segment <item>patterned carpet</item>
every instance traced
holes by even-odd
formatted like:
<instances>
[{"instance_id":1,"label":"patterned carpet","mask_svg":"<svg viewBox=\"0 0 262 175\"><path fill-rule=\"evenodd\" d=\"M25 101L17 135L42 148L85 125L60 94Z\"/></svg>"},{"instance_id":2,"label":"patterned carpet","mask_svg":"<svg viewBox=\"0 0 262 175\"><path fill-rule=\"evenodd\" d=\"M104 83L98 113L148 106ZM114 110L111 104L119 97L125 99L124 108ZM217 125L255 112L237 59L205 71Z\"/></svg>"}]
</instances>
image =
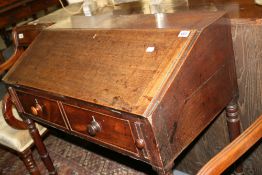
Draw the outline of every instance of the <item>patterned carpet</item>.
<instances>
[{"instance_id":1,"label":"patterned carpet","mask_svg":"<svg viewBox=\"0 0 262 175\"><path fill-rule=\"evenodd\" d=\"M67 135L59 135L60 138L51 133L44 141L46 145L50 155L54 163L59 175L143 175L147 174L154 175L156 174L151 168L150 166L139 161L135 160L114 152L92 144L77 138L73 138L67 139ZM0 149L0 175L25 175L29 174L25 168L22 161L14 154L7 151L3 149ZM35 149L34 148L33 154L39 168L42 174L48 174Z\"/></svg>"}]
</instances>

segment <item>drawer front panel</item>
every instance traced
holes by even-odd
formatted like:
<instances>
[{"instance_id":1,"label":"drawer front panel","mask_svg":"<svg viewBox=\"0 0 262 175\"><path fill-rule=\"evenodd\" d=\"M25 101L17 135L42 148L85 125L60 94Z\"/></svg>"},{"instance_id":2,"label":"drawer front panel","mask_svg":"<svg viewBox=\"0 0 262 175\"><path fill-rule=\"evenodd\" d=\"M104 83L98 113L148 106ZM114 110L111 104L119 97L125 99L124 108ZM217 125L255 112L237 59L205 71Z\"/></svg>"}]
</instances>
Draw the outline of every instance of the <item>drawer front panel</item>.
<instances>
[{"instance_id":1,"label":"drawer front panel","mask_svg":"<svg viewBox=\"0 0 262 175\"><path fill-rule=\"evenodd\" d=\"M30 114L52 123L53 125L58 126L65 128L66 128L66 125L64 120L59 109L57 102L55 101L44 98L30 94L24 93L25 92L16 91L16 93L23 108L25 112L25 113ZM34 109L37 109L38 104L41 108L42 109L35 113L32 111L32 107Z\"/></svg>"},{"instance_id":2,"label":"drawer front panel","mask_svg":"<svg viewBox=\"0 0 262 175\"><path fill-rule=\"evenodd\" d=\"M64 109L66 115L69 122L69 127L75 132L84 136L85 137L92 138L99 141L99 142L103 142L110 145L114 147L120 148L133 153L138 154L137 148L136 148L130 124L128 120L121 119L108 115L97 112L90 110L84 109L74 106L63 104ZM100 130L94 135L90 134L88 130L93 120L99 124Z\"/></svg>"}]
</instances>

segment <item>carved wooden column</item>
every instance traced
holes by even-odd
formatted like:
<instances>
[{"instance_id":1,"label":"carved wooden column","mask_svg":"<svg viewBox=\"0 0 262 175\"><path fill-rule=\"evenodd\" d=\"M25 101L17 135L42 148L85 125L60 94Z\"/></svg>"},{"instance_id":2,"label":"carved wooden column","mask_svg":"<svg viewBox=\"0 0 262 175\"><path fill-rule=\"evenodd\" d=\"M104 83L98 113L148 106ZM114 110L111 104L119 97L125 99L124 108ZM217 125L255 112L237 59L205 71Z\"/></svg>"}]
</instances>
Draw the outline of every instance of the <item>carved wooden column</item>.
<instances>
[{"instance_id":1,"label":"carved wooden column","mask_svg":"<svg viewBox=\"0 0 262 175\"><path fill-rule=\"evenodd\" d=\"M238 101L235 99L231 101L226 108L226 115L228 128L230 141L231 142L237 137L241 134L240 120L239 115L238 106L236 101ZM235 174L238 175L242 175L243 173L243 169L242 165L240 165L235 168Z\"/></svg>"},{"instance_id":2,"label":"carved wooden column","mask_svg":"<svg viewBox=\"0 0 262 175\"><path fill-rule=\"evenodd\" d=\"M32 153L30 148L29 148L24 151L20 153L19 154L20 157L24 163L26 167L30 173L32 175L40 175L40 172L33 158Z\"/></svg>"},{"instance_id":3,"label":"carved wooden column","mask_svg":"<svg viewBox=\"0 0 262 175\"><path fill-rule=\"evenodd\" d=\"M52 175L57 175L57 173L54 166L52 161L47 151L45 146L42 141L41 137L36 127L34 122L30 119L26 118L25 121L26 122L28 126L29 132L32 138L33 139L36 146L38 152L41 158L44 163L44 164L48 170L49 174Z\"/></svg>"}]
</instances>

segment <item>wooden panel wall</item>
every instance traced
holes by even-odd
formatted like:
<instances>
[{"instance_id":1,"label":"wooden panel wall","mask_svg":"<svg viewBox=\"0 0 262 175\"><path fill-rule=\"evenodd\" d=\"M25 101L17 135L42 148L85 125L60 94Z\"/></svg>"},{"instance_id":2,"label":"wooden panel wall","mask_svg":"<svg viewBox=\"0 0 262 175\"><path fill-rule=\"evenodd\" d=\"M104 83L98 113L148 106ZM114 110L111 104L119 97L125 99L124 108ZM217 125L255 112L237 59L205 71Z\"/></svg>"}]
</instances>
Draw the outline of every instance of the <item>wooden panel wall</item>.
<instances>
[{"instance_id":1,"label":"wooden panel wall","mask_svg":"<svg viewBox=\"0 0 262 175\"><path fill-rule=\"evenodd\" d=\"M239 90L239 105L241 117L241 124L244 131L262 112L262 19L257 20L231 19L232 27L232 35L234 46L236 64ZM224 147L228 142L228 137L224 111L216 120L188 150L181 156L176 168L181 170L190 174L195 174L207 161ZM245 175L262 175L262 150L261 141L249 152L243 158Z\"/></svg>"}]
</instances>

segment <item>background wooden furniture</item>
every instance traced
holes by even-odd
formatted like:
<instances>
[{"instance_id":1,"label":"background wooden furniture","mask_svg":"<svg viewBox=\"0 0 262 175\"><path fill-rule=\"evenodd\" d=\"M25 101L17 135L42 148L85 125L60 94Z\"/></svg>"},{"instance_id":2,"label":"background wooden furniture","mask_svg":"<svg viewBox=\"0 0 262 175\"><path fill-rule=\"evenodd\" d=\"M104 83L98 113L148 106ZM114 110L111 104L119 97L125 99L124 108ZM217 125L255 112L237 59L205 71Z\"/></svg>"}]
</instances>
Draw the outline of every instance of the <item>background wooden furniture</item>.
<instances>
[{"instance_id":1,"label":"background wooden furniture","mask_svg":"<svg viewBox=\"0 0 262 175\"><path fill-rule=\"evenodd\" d=\"M249 149L257 143L262 137L262 116L261 116L249 127L239 136L231 143L228 145L220 152L208 162L205 166L201 168L197 175L208 175L221 174L234 162L239 158Z\"/></svg>"},{"instance_id":2,"label":"background wooden furniture","mask_svg":"<svg viewBox=\"0 0 262 175\"><path fill-rule=\"evenodd\" d=\"M52 6L60 6L60 4L59 0L13 0L3 1L4 0L0 1L0 33L4 40L5 40L6 44L10 44L9 34L6 31L6 27L11 26L15 26L17 23L30 17L32 17L36 20L36 15L38 12L43 10L47 15L48 11L48 8ZM66 3L66 1L63 2Z\"/></svg>"}]
</instances>

